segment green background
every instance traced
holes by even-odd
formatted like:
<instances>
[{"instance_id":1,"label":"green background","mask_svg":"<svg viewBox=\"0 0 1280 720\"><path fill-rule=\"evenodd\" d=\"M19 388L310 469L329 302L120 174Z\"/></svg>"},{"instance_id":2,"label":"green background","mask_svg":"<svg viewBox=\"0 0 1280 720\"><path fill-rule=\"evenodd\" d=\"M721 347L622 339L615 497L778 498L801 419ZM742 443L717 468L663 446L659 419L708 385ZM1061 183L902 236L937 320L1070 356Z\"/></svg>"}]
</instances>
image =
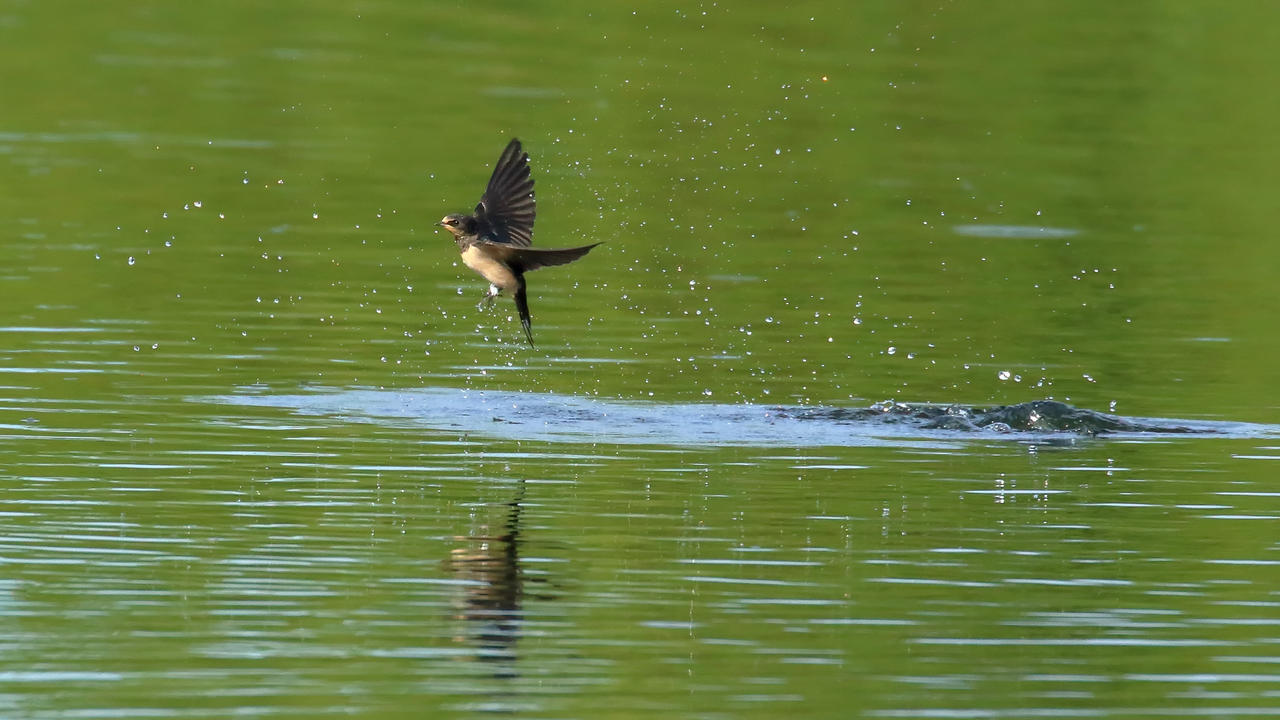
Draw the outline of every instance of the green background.
<instances>
[{"instance_id":1,"label":"green background","mask_svg":"<svg viewBox=\"0 0 1280 720\"><path fill-rule=\"evenodd\" d=\"M358 389L470 388L650 402L859 406L880 400L990 405L1049 397L1123 415L1277 422L1276 232L1279 17L1269 4L1172 2L556 4L367 2L0 2L0 467L4 468L0 521L0 709L9 717L416 716L501 712L540 717L679 717L1170 716L1183 712L1275 716L1275 442L1264 438L1022 444L986 436L875 448L789 448L759 436L734 447L618 445L605 420L594 443L527 441L516 424L478 435L412 421L234 406L218 397ZM607 243L576 264L529 276L537 351L526 348L509 299L477 312L484 282L462 266L438 218L473 206L503 145L515 135L526 144L538 188L537 246Z\"/></svg>"}]
</instances>

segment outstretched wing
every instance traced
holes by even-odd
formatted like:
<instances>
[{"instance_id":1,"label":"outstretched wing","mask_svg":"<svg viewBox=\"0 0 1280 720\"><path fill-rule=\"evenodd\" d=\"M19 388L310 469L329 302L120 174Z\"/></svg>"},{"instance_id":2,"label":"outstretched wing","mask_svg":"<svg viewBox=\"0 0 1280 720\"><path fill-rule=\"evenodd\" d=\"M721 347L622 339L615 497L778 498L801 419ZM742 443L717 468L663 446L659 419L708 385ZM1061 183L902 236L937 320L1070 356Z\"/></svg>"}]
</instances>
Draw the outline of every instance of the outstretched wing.
<instances>
[{"instance_id":1,"label":"outstretched wing","mask_svg":"<svg viewBox=\"0 0 1280 720\"><path fill-rule=\"evenodd\" d=\"M573 248L557 249L544 249L528 247L516 247L491 243L487 246L495 251L494 256L519 273L528 272L539 268L566 264L581 258L600 243Z\"/></svg>"},{"instance_id":2,"label":"outstretched wing","mask_svg":"<svg viewBox=\"0 0 1280 720\"><path fill-rule=\"evenodd\" d=\"M529 166L529 158L518 139L512 139L500 156L480 202L476 207L475 214L487 231L485 239L493 242L525 247L531 245L535 211L534 183Z\"/></svg>"}]
</instances>

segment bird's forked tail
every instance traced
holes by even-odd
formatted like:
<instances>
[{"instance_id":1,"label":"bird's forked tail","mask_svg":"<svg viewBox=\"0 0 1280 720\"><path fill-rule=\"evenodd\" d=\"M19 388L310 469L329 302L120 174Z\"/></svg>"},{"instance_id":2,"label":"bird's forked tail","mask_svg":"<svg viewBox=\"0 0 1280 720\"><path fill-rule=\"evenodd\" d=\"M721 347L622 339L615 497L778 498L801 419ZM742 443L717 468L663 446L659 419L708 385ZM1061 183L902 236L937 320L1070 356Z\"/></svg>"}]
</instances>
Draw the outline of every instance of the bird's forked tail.
<instances>
[{"instance_id":1,"label":"bird's forked tail","mask_svg":"<svg viewBox=\"0 0 1280 720\"><path fill-rule=\"evenodd\" d=\"M531 347L535 347L531 330L531 319L526 292L526 287L522 280L519 285L514 294L514 301L519 314L522 326L525 332Z\"/></svg>"}]
</instances>

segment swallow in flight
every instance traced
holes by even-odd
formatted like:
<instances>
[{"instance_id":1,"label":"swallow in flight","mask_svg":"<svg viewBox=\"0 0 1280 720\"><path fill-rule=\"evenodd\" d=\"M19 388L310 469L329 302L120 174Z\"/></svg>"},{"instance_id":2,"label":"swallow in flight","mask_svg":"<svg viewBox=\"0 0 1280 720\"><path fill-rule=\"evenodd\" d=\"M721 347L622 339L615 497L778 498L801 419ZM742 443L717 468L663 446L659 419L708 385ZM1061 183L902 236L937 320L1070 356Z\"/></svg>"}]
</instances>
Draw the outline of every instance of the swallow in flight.
<instances>
[{"instance_id":1,"label":"swallow in flight","mask_svg":"<svg viewBox=\"0 0 1280 720\"><path fill-rule=\"evenodd\" d=\"M448 214L438 223L452 234L464 264L491 283L479 306L491 305L494 297L504 290L512 294L526 335L533 348L531 321L526 291L525 273L542 267L566 264L579 259L599 243L566 249L541 249L531 247L535 212L534 183L529 166L529 158L518 139L512 139L500 156L479 203L470 215Z\"/></svg>"}]
</instances>

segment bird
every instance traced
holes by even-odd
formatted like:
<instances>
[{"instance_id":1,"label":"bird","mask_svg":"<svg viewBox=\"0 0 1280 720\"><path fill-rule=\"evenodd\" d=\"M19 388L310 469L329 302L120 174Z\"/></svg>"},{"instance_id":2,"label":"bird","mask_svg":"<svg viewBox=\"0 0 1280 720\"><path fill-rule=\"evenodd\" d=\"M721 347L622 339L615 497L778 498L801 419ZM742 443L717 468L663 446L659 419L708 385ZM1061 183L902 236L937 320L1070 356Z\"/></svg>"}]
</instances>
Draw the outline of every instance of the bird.
<instances>
[{"instance_id":1,"label":"bird","mask_svg":"<svg viewBox=\"0 0 1280 720\"><path fill-rule=\"evenodd\" d=\"M529 165L529 157L518 139L513 138L500 155L480 201L470 215L458 213L445 215L438 224L452 234L464 264L491 284L477 307L488 307L503 289L511 293L530 347L534 347L525 274L539 268L566 264L578 260L602 242L572 248L546 249L531 247L535 212L534 183Z\"/></svg>"}]
</instances>

